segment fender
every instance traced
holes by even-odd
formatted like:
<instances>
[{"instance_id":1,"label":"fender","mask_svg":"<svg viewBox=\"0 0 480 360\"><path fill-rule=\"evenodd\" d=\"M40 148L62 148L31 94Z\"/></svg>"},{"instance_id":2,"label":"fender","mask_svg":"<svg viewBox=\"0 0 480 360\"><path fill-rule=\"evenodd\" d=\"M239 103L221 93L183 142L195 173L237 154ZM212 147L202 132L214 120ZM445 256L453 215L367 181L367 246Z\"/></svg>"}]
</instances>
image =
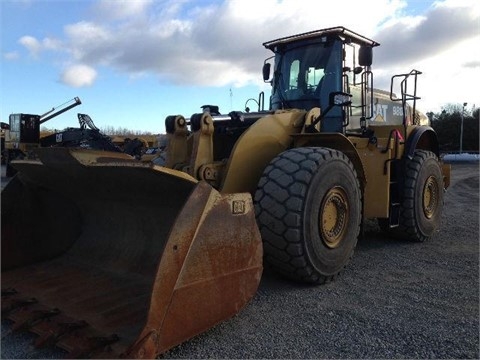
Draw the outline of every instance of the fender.
<instances>
[{"instance_id":1,"label":"fender","mask_svg":"<svg viewBox=\"0 0 480 360\"><path fill-rule=\"evenodd\" d=\"M414 153L416 149L428 150L433 151L439 158L439 145L437 136L435 132L432 127L426 126L416 126L412 131L408 137L405 146L404 158L413 159Z\"/></svg>"}]
</instances>

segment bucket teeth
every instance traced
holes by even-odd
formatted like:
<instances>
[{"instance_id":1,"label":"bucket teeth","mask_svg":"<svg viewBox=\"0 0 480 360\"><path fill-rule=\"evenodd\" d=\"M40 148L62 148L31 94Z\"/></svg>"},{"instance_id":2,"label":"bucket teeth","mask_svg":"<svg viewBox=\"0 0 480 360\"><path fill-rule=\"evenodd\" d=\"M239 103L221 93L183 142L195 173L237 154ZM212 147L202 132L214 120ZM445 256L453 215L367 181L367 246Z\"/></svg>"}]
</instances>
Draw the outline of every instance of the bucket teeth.
<instances>
[{"instance_id":1,"label":"bucket teeth","mask_svg":"<svg viewBox=\"0 0 480 360\"><path fill-rule=\"evenodd\" d=\"M38 335L34 343L35 347L40 348L51 346L56 346L66 351L68 358L116 358L115 352L109 347L121 339L115 334L108 336L104 336L93 328L85 320L77 320L69 316L62 314L58 308L49 308L42 304L35 298L30 298L20 297L16 290L12 288L2 289L2 319L8 319L14 322L6 334L2 334L2 338L16 331L29 331Z\"/></svg>"},{"instance_id":2,"label":"bucket teeth","mask_svg":"<svg viewBox=\"0 0 480 360\"><path fill-rule=\"evenodd\" d=\"M20 310L11 317L16 323L12 326L12 331L17 331L28 330L37 323L43 321L59 314L61 310L54 308L56 309L40 310L35 310L31 311L25 310L24 311Z\"/></svg>"},{"instance_id":3,"label":"bucket teeth","mask_svg":"<svg viewBox=\"0 0 480 360\"><path fill-rule=\"evenodd\" d=\"M54 345L58 340L64 336L71 334L76 331L83 328L87 327L88 325L87 321L79 320L81 321L68 322L64 322L60 323L56 322L45 324L46 329L43 329L42 334L35 341L35 346L39 348ZM40 330L38 326L36 331Z\"/></svg>"},{"instance_id":4,"label":"bucket teeth","mask_svg":"<svg viewBox=\"0 0 480 360\"><path fill-rule=\"evenodd\" d=\"M12 295L17 294L17 293L16 289L12 288L4 288L6 289L1 289L1 293L2 299L5 297L11 296Z\"/></svg>"},{"instance_id":5,"label":"bucket teeth","mask_svg":"<svg viewBox=\"0 0 480 360\"><path fill-rule=\"evenodd\" d=\"M109 345L113 344L121 339L115 334L113 334L107 337L71 337L70 339L73 343L72 349L73 350L69 351L68 358L72 359L83 358L87 358L98 357L100 354L103 358L109 351ZM111 359L112 354L106 357Z\"/></svg>"},{"instance_id":6,"label":"bucket teeth","mask_svg":"<svg viewBox=\"0 0 480 360\"><path fill-rule=\"evenodd\" d=\"M18 309L27 307L34 304L38 303L38 300L35 298L8 298L6 299L2 298L1 311L2 317L3 317Z\"/></svg>"}]
</instances>

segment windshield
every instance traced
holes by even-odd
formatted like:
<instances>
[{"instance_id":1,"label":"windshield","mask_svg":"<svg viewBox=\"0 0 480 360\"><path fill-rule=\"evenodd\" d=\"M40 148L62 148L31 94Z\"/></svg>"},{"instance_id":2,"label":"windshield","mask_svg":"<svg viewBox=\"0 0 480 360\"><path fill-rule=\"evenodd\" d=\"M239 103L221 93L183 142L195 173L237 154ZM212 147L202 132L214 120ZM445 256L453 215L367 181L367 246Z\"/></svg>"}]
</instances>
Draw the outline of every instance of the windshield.
<instances>
[{"instance_id":1,"label":"windshield","mask_svg":"<svg viewBox=\"0 0 480 360\"><path fill-rule=\"evenodd\" d=\"M328 96L331 91L341 91L341 52L342 46L340 42L336 41L325 43L316 41L314 42L305 42L296 44L276 53L275 62L275 69L271 101L271 106L272 110L291 108L298 108L308 110L314 107L323 107L328 105Z\"/></svg>"}]
</instances>

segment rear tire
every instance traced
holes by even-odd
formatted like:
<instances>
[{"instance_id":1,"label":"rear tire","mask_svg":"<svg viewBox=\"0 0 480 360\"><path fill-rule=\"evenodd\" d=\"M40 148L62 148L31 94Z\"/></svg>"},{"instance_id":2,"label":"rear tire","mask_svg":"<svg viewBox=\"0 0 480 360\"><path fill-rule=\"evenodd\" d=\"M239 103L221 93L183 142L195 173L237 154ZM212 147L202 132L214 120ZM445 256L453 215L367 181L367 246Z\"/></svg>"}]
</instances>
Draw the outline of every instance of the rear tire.
<instances>
[{"instance_id":1,"label":"rear tire","mask_svg":"<svg viewBox=\"0 0 480 360\"><path fill-rule=\"evenodd\" d=\"M405 176L403 186L403 194L400 212L400 224L398 228L393 229L395 235L413 241L422 242L431 237L440 226L443 207L444 184L440 165L436 156L432 151L416 150L412 160L407 159Z\"/></svg>"},{"instance_id":2,"label":"rear tire","mask_svg":"<svg viewBox=\"0 0 480 360\"><path fill-rule=\"evenodd\" d=\"M284 276L298 281L312 283L324 283L334 279L346 266L353 254L360 228L361 216L361 192L355 169L346 155L330 148L310 148L298 148L285 151L272 160L265 170L260 180L254 199L256 215L264 245L264 257L265 263Z\"/></svg>"}]
</instances>

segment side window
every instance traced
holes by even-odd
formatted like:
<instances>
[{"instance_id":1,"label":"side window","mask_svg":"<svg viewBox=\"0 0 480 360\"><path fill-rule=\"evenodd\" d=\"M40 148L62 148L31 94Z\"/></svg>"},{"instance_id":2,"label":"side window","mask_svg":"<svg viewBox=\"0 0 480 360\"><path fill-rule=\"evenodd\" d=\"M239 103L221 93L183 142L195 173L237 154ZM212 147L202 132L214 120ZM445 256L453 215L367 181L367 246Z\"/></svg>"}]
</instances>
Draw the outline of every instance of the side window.
<instances>
[{"instance_id":1,"label":"side window","mask_svg":"<svg viewBox=\"0 0 480 360\"><path fill-rule=\"evenodd\" d=\"M20 129L20 114L14 114L10 116L12 117L11 124L11 131L13 131L18 132Z\"/></svg>"},{"instance_id":2,"label":"side window","mask_svg":"<svg viewBox=\"0 0 480 360\"><path fill-rule=\"evenodd\" d=\"M320 68L311 67L308 69L307 76L307 83L308 89L310 89L315 92L317 86L318 86L321 79L323 78L324 74L324 69Z\"/></svg>"},{"instance_id":3,"label":"side window","mask_svg":"<svg viewBox=\"0 0 480 360\"><path fill-rule=\"evenodd\" d=\"M299 76L300 62L299 60L295 60L291 63L290 68L290 70L289 75L290 73L289 82L289 90L291 90L298 89L299 85L298 82Z\"/></svg>"},{"instance_id":4,"label":"side window","mask_svg":"<svg viewBox=\"0 0 480 360\"><path fill-rule=\"evenodd\" d=\"M344 91L350 93L352 97L351 115L361 115L361 89L358 83L360 79L359 76L354 74L354 70L357 65L356 62L356 54L358 53L358 49L352 44L346 44L344 47L344 64L343 83ZM350 70L345 70L348 68Z\"/></svg>"},{"instance_id":5,"label":"side window","mask_svg":"<svg viewBox=\"0 0 480 360\"><path fill-rule=\"evenodd\" d=\"M355 82L355 76L353 71L356 66L356 62L355 55L358 49L355 48L355 45L351 44L346 44L344 47L344 69L348 67L350 71L344 71L344 75L347 75L348 79L348 84L354 84Z\"/></svg>"}]
</instances>

